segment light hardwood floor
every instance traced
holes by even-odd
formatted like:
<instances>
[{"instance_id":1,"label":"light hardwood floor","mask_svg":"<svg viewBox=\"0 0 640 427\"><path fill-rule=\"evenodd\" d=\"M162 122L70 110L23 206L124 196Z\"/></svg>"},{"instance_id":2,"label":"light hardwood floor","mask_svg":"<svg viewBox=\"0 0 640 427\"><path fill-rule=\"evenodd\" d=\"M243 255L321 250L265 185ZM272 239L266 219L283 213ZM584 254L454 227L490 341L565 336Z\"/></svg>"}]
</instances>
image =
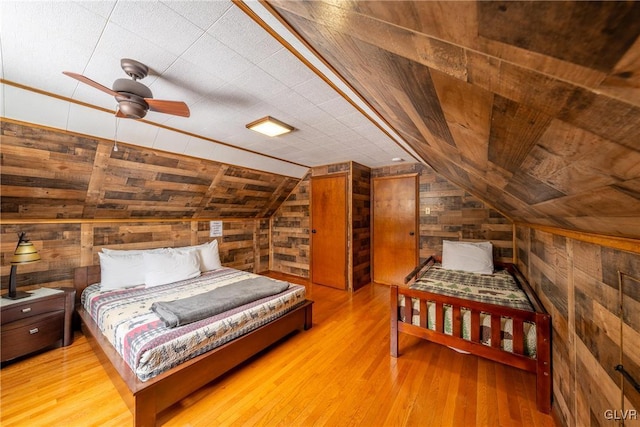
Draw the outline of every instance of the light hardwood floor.
<instances>
[{"instance_id":1,"label":"light hardwood floor","mask_svg":"<svg viewBox=\"0 0 640 427\"><path fill-rule=\"evenodd\" d=\"M159 416L158 423L165 426L218 426L235 425L303 426L555 426L553 418L535 410L535 375L402 335L400 342L401 357L395 359L389 356L389 288L378 285L368 285L354 294L316 285L307 285L309 298L314 300L314 326L308 331L296 333L170 408ZM52 350L7 366L0 371L2 426L131 426L132 416L83 336L78 332L72 346Z\"/></svg>"}]
</instances>

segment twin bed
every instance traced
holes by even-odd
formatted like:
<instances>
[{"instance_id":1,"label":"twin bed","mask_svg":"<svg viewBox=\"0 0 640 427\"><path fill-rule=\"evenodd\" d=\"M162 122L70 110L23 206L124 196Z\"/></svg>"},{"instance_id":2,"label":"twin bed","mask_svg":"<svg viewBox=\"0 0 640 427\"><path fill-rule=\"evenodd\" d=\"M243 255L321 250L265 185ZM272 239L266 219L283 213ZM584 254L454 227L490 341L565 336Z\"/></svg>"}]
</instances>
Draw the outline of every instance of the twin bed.
<instances>
[{"instance_id":1,"label":"twin bed","mask_svg":"<svg viewBox=\"0 0 640 427\"><path fill-rule=\"evenodd\" d=\"M221 266L218 259L212 264L201 263L203 258L217 258L217 246L214 253L205 244L181 249L198 254L191 262L200 270L196 275L195 267L188 271L176 272L182 268L173 262L185 263L185 258L174 250L134 251L100 254L101 265L76 268L74 282L79 298L77 308L83 331L133 414L134 426L155 426L157 414L269 346L295 331L309 329L312 325L312 302L306 299L304 287ZM250 288L261 290L250 298L241 297ZM161 265L154 265L153 261L161 261Z\"/></svg>"},{"instance_id":2,"label":"twin bed","mask_svg":"<svg viewBox=\"0 0 640 427\"><path fill-rule=\"evenodd\" d=\"M478 244L463 242L449 242L450 250L445 247L441 258L430 257L406 277L404 286L391 286L390 311L391 334L390 345L391 354L394 358L399 356L398 336L400 332L448 346L457 351L469 353L534 373L536 377L536 404L539 411L549 413L551 408L552 390L551 363L551 319L534 292L514 265L492 266L490 246L483 248L485 258L484 265L480 269L470 252L477 254ZM447 266L446 260L454 256L459 260ZM460 252L471 249L465 256L460 257Z\"/></svg>"}]
</instances>

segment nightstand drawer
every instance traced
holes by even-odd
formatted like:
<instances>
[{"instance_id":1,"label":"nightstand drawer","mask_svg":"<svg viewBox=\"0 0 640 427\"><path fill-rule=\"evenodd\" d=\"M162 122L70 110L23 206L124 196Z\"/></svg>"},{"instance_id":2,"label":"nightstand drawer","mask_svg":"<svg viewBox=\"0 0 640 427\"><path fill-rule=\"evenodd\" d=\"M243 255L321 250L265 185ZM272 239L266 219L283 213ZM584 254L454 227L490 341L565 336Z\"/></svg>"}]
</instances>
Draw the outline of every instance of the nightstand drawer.
<instances>
[{"instance_id":1,"label":"nightstand drawer","mask_svg":"<svg viewBox=\"0 0 640 427\"><path fill-rule=\"evenodd\" d=\"M8 306L2 310L2 315L0 321L2 325L15 321L39 315L45 313L54 312L60 310L64 310L65 304L64 293L60 293L59 295L43 298L36 299L32 301L23 303L22 302L13 306Z\"/></svg>"},{"instance_id":2,"label":"nightstand drawer","mask_svg":"<svg viewBox=\"0 0 640 427\"><path fill-rule=\"evenodd\" d=\"M13 323L2 328L0 335L0 343L1 359L3 362L25 354L39 350L55 344L63 339L64 333L64 306L60 310L27 318Z\"/></svg>"}]
</instances>

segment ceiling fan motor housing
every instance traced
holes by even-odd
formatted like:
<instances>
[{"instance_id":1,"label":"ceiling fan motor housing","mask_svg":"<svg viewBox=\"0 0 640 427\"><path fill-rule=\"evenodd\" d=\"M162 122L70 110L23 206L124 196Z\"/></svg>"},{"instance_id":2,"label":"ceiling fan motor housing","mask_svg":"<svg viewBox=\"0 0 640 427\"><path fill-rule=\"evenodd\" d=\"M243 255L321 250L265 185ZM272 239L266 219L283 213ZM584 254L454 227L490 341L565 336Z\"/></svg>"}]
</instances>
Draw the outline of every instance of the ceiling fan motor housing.
<instances>
[{"instance_id":1,"label":"ceiling fan motor housing","mask_svg":"<svg viewBox=\"0 0 640 427\"><path fill-rule=\"evenodd\" d=\"M121 113L130 118L139 119L144 117L149 109L149 105L144 98L153 98L151 90L143 84L134 80L126 79L117 79L113 85L113 90L123 95L115 97L119 104L119 109Z\"/></svg>"}]
</instances>

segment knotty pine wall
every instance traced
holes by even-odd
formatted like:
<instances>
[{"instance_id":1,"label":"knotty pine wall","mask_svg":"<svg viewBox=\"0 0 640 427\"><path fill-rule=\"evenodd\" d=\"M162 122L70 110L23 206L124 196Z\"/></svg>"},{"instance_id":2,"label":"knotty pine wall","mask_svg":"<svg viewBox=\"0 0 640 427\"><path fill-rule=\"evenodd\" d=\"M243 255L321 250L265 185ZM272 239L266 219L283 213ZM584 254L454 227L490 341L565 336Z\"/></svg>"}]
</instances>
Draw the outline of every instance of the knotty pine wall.
<instances>
[{"instance_id":1,"label":"knotty pine wall","mask_svg":"<svg viewBox=\"0 0 640 427\"><path fill-rule=\"evenodd\" d=\"M621 388L625 390L625 409L640 410L640 394L627 382L621 387L622 376L613 369L620 362L636 379L640 379L640 283L623 276L621 295L617 271L640 279L640 254L524 226L516 226L517 264L537 293L552 318L552 358L555 410L560 412L565 425L570 426L598 425L603 426L618 426L618 421L606 420L605 411L616 410L619 417L623 414ZM627 420L624 425L640 425L640 420ZM622 301L624 322L620 320L620 305Z\"/></svg>"},{"instance_id":2,"label":"knotty pine wall","mask_svg":"<svg viewBox=\"0 0 640 427\"><path fill-rule=\"evenodd\" d=\"M221 259L224 265L248 271L261 272L269 269L269 251L270 217L298 183L299 179L120 143L118 152L112 151L114 142L3 119L0 123L2 142L0 149L2 163L1 178L1 220L0 224L2 288L7 289L10 267L9 260L15 248L18 232L24 231L40 252L43 261L18 267L18 285L27 288L42 286L71 286L74 267L97 264L100 248L127 249L193 245L209 241L209 220L223 220L223 236L219 238Z\"/></svg>"}]
</instances>

